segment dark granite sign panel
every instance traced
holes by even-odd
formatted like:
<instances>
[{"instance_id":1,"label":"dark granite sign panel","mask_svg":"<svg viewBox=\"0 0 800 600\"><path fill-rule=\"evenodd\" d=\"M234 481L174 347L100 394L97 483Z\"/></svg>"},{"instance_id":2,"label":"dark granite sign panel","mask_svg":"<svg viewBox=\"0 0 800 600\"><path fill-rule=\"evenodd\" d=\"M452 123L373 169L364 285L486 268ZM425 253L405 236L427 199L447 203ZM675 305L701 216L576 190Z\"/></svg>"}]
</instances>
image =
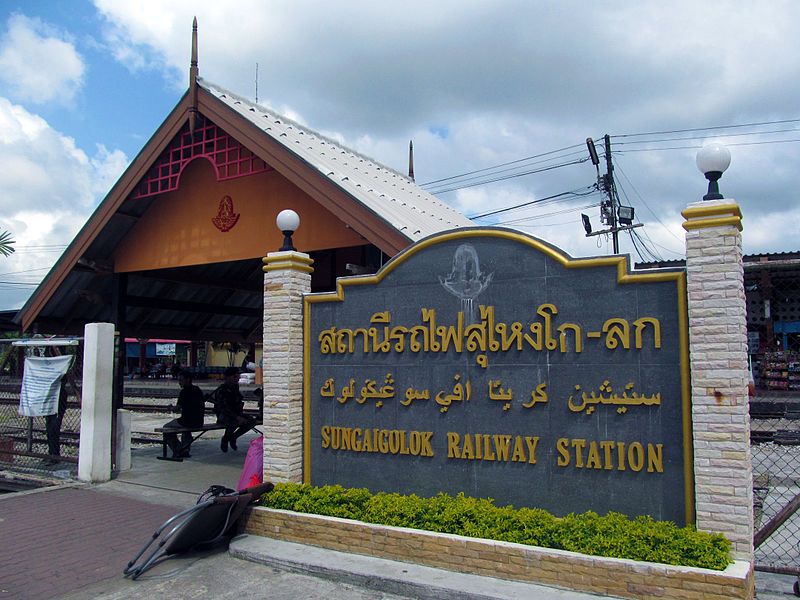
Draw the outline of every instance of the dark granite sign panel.
<instances>
[{"instance_id":1,"label":"dark granite sign panel","mask_svg":"<svg viewBox=\"0 0 800 600\"><path fill-rule=\"evenodd\" d=\"M306 296L305 451L305 480L316 485L332 484L422 495L445 493L494 498L499 505L542 507L558 515L589 510L643 514L684 524L693 520L684 273L670 270L631 275L624 257L572 259L540 240L504 229L469 229L444 233L421 241L393 259L375 276L340 279L337 293Z\"/></svg>"}]
</instances>

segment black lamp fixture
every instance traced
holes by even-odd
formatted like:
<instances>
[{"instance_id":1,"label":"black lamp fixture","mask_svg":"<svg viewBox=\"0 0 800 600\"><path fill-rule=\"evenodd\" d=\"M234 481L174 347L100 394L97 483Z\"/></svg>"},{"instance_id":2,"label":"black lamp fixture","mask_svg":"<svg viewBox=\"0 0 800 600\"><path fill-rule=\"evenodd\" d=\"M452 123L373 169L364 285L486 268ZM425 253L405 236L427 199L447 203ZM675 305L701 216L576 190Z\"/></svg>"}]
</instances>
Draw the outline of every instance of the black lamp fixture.
<instances>
[{"instance_id":1,"label":"black lamp fixture","mask_svg":"<svg viewBox=\"0 0 800 600\"><path fill-rule=\"evenodd\" d=\"M589 216L585 214L581 213L582 222L587 236L589 236L592 232L592 228Z\"/></svg>"},{"instance_id":2,"label":"black lamp fixture","mask_svg":"<svg viewBox=\"0 0 800 600\"><path fill-rule=\"evenodd\" d=\"M620 205L618 208L618 221L624 225L632 225L634 218L635 212L633 207Z\"/></svg>"},{"instance_id":3,"label":"black lamp fixture","mask_svg":"<svg viewBox=\"0 0 800 600\"><path fill-rule=\"evenodd\" d=\"M731 162L731 155L729 150L724 144L715 141L705 144L698 152L696 158L696 163L698 168L705 176L709 182L707 194L703 196L703 200L716 200L724 198L719 191L718 181Z\"/></svg>"},{"instance_id":4,"label":"black lamp fixture","mask_svg":"<svg viewBox=\"0 0 800 600\"><path fill-rule=\"evenodd\" d=\"M296 248L293 246L292 235L298 228L300 223L300 217L296 212L290 209L285 209L278 214L276 220L276 224L279 230L283 233L284 237L283 245L278 251L296 251Z\"/></svg>"}]
</instances>

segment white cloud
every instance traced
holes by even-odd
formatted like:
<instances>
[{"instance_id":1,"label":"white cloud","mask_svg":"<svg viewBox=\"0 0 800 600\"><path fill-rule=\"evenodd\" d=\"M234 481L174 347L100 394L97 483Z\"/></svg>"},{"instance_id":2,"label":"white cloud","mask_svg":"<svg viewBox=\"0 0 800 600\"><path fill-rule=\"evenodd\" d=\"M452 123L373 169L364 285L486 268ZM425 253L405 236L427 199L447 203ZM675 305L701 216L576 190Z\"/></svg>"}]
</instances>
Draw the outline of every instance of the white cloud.
<instances>
[{"instance_id":1,"label":"white cloud","mask_svg":"<svg viewBox=\"0 0 800 600\"><path fill-rule=\"evenodd\" d=\"M98 198L103 197L116 182L129 163L128 159L124 152L117 150L109 151L103 144L98 144L96 153L90 160L93 174L91 180L93 197Z\"/></svg>"},{"instance_id":2,"label":"white cloud","mask_svg":"<svg viewBox=\"0 0 800 600\"><path fill-rule=\"evenodd\" d=\"M74 237L98 202L122 173L128 162L124 154L99 145L94 156L90 157L75 145L75 141L51 128L45 120L0 96L0 164L6 165L0 172L0 230L9 230L16 241L17 252L8 258L0 258L0 273L18 273L12 276L0 276L0 280L38 281L56 261L61 251ZM0 308L6 309L20 306L33 289L0 283Z\"/></svg>"},{"instance_id":3,"label":"white cloud","mask_svg":"<svg viewBox=\"0 0 800 600\"><path fill-rule=\"evenodd\" d=\"M191 0L142 0L136 3L93 0L102 19L102 47L132 71L155 70L179 91L187 84L192 16L198 16L200 74L244 96L254 97L254 64L259 63L259 101L402 172L407 172L408 139L414 139L417 182L426 182L574 144L582 157L585 137L794 118L800 83L800 39L791 29L800 17L800 5L785 1L740 6L723 0L598 4L565 1L554 5L510 0L502 7L473 0L389 4L362 1L334 4L313 0L266 5L259 0L197 3ZM0 229L11 229L20 245L66 244L127 163L124 153L98 143L92 156L30 111L0 96ZM682 208L702 195L705 183L694 167L694 149L636 152L649 147L638 138L616 138L614 149L623 202L633 204L646 227L638 231L667 259L683 252ZM720 184L724 194L737 196L745 214L745 252L795 250L793 225L800 220L796 199L798 143L732 147L733 163ZM71 37L39 20L13 14L0 41L0 93L16 102L69 103L82 88L87 71ZM468 216L594 184L595 170L587 163L440 195ZM579 212L587 212L598 230L598 208L581 208L590 201L573 200L502 214L498 219L554 243L574 256L608 253L607 241L583 236ZM0 264L51 265L58 256L21 252ZM622 251L634 251L624 233ZM676 147L701 143L691 138Z\"/></svg>"},{"instance_id":4,"label":"white cloud","mask_svg":"<svg viewBox=\"0 0 800 600\"><path fill-rule=\"evenodd\" d=\"M64 36L38 19L30 18L20 14L15 14L8 17L7 30L0 41L0 79L10 88L11 94L20 100L41 104L53 102L60 104L69 105L83 84L85 68L83 61L72 42Z\"/></svg>"},{"instance_id":5,"label":"white cloud","mask_svg":"<svg viewBox=\"0 0 800 600\"><path fill-rule=\"evenodd\" d=\"M308 0L266 6L258 0L240 0L237 4L147 0L137 3L94 0L123 59L131 68L159 69L180 89L187 84L191 17L198 15L200 74L244 96L254 97L254 63L259 62L259 100L404 173L407 168L407 140L414 139L416 180L422 183L575 144L581 157L586 136L658 131L797 118L796 98L800 91L800 39L791 29L800 18L800 4L785 0L741 6L726 0L594 4L568 0L553 5L516 0L498 6L475 1L407 2L401 5L360 1L337 4ZM693 146L702 142L687 135L674 135L676 150L653 150L644 137L614 139L622 203L634 205L646 227L639 231L665 259L683 251L680 210L703 195L704 181L695 168ZM800 144L772 144L732 147L733 164L721 183L724 195L736 195L746 216L745 252L791 249L795 236L770 236L767 221L750 217L767 213L785 223L798 203L790 191L796 188ZM595 171L588 163L440 196L469 215L593 184ZM573 212L517 224L577 255L603 253L608 249L583 236L577 201ZM771 142L778 135L730 139L726 141ZM626 233L622 236L622 251L634 251ZM597 208L585 209L599 229Z\"/></svg>"}]
</instances>

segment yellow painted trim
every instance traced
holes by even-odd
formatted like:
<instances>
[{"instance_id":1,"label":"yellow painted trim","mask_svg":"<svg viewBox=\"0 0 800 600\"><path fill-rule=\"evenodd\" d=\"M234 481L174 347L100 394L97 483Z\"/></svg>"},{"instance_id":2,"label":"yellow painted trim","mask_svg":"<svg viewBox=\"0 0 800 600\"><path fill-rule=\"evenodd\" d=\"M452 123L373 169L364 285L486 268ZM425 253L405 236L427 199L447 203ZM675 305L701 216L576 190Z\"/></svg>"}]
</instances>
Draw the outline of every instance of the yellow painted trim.
<instances>
[{"instance_id":1,"label":"yellow painted trim","mask_svg":"<svg viewBox=\"0 0 800 600\"><path fill-rule=\"evenodd\" d=\"M396 256L374 275L337 278L335 292L304 295L304 426L304 467L303 482L310 483L311 477L310 402L310 314L311 304L322 302L343 301L346 287L379 283L398 266L422 250L447 241L476 237L489 237L515 241L536 249L568 269L617 266L617 282L622 284L675 281L677 294L681 385L682 426L683 432L685 505L687 525L695 522L695 509L690 376L688 318L685 270L629 273L627 256L621 255L580 259L574 259L540 240L515 231L490 228L470 228L452 231L426 238L408 248Z\"/></svg>"},{"instance_id":2,"label":"yellow painted trim","mask_svg":"<svg viewBox=\"0 0 800 600\"><path fill-rule=\"evenodd\" d=\"M695 492L693 464L694 459L691 390L691 372L689 350L687 277L684 270L677 282L677 298L678 312L680 368L681 378L681 395L684 462L684 474L685 514L686 524L695 523Z\"/></svg>"},{"instance_id":3,"label":"yellow painted trim","mask_svg":"<svg viewBox=\"0 0 800 600\"><path fill-rule=\"evenodd\" d=\"M710 205L704 205L694 206L687 208L680 213L685 219L700 218L730 214L732 214L741 218L742 214L739 205L735 203L726 203L728 204Z\"/></svg>"},{"instance_id":4,"label":"yellow painted trim","mask_svg":"<svg viewBox=\"0 0 800 600\"><path fill-rule=\"evenodd\" d=\"M307 255L295 252L281 252L271 256L262 257L262 263L266 265L279 262L291 262L300 263L308 265L313 265L314 260Z\"/></svg>"},{"instance_id":5,"label":"yellow painted trim","mask_svg":"<svg viewBox=\"0 0 800 600\"><path fill-rule=\"evenodd\" d=\"M267 256L262 258L263 267L262 268L263 272L268 272L278 270L293 270L305 273L312 273L314 269L310 266L315 262L307 255L294 252L282 252L272 256Z\"/></svg>"},{"instance_id":6,"label":"yellow painted trim","mask_svg":"<svg viewBox=\"0 0 800 600\"><path fill-rule=\"evenodd\" d=\"M682 224L683 228L688 231L690 230L701 229L724 226L734 226L740 231L742 231L742 218L735 216L727 216L729 217L711 218L687 221Z\"/></svg>"},{"instance_id":7,"label":"yellow painted trim","mask_svg":"<svg viewBox=\"0 0 800 600\"><path fill-rule=\"evenodd\" d=\"M310 421L310 400L311 396L310 385L310 303L304 301L303 320L303 470L302 481L306 484L310 484L311 474L311 444Z\"/></svg>"},{"instance_id":8,"label":"yellow painted trim","mask_svg":"<svg viewBox=\"0 0 800 600\"><path fill-rule=\"evenodd\" d=\"M263 272L267 272L281 270L292 270L307 273L313 273L314 269L313 267L306 265L299 264L294 262L287 261L285 262L276 262L262 267Z\"/></svg>"}]
</instances>

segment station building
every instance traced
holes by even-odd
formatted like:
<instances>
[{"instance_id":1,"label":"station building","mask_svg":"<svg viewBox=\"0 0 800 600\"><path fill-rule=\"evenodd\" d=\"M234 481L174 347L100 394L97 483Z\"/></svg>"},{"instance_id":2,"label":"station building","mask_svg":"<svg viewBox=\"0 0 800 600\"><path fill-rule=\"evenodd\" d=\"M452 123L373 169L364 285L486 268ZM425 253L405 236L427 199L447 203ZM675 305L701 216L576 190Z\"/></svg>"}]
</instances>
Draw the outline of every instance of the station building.
<instances>
[{"instance_id":1,"label":"station building","mask_svg":"<svg viewBox=\"0 0 800 600\"><path fill-rule=\"evenodd\" d=\"M440 231L473 225L471 221L415 184L413 179L287 118L198 76L195 28L188 89L110 191L15 318L23 332L80 335L86 322L114 322L120 339L162 339L190 341L186 362L196 362L201 342L227 342L255 348L263 340L264 289L263 256L280 248L284 237L274 224L278 212L290 208L299 214L301 223L293 238L295 247L313 258L312 291L332 290L338 276L376 272L387 259L421 238ZM127 361L118 361L121 376Z\"/></svg>"}]
</instances>

